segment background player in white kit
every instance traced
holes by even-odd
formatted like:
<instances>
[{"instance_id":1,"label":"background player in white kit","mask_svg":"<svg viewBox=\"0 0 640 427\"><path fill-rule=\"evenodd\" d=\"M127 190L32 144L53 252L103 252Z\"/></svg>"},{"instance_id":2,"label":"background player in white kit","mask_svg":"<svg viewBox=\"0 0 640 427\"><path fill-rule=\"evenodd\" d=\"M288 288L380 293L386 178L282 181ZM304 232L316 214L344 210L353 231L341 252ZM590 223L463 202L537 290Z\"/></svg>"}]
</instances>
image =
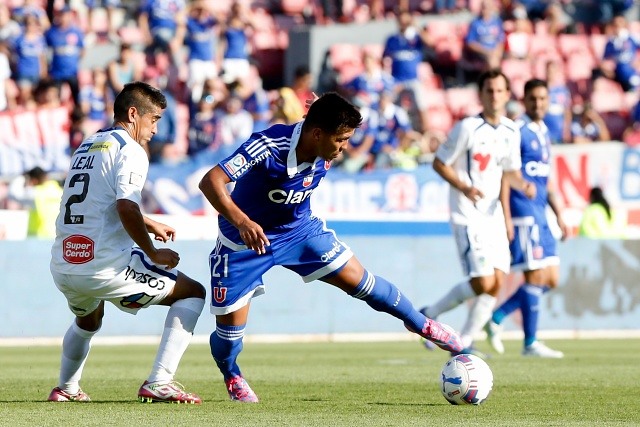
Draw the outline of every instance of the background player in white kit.
<instances>
[{"instance_id":1,"label":"background player in white kit","mask_svg":"<svg viewBox=\"0 0 640 427\"><path fill-rule=\"evenodd\" d=\"M462 351L459 336L449 327L427 318L417 310L395 285L365 269L347 246L311 211L310 196L329 170L331 163L346 147L355 130L361 123L362 117L355 107L336 93L327 93L312 103L304 121L291 125L276 125L254 134L230 156L205 174L200 183L200 189L220 215L218 241L210 257L212 300L211 312L216 316L216 330L209 336L212 355L223 376L230 398L235 401L257 402L258 398L244 378L236 361L243 347L243 338L252 299L266 291L262 275L278 264L300 275L305 282L318 280L331 284L353 297L364 301L375 310L387 313L401 320L407 328L447 351ZM226 185L234 180L235 184L232 194L228 193Z\"/></svg>"},{"instance_id":2,"label":"background player in white kit","mask_svg":"<svg viewBox=\"0 0 640 427\"><path fill-rule=\"evenodd\" d=\"M156 249L149 233L162 242L175 239L175 229L142 215L140 210L141 194L149 166L147 144L157 129L157 123L166 107L166 99L160 91L145 83L135 82L126 85L114 101L114 127L100 131L85 140L73 155L65 185L59 214L56 223L56 237L52 249L51 272L56 286L66 297L69 307L76 317L63 338L59 383L50 394L47 400L59 402L91 400L78 384L90 349L91 338L100 328L104 312L104 302L109 301L123 311L136 314L139 309L154 305L170 305L158 351L151 373L138 392L139 401L155 402L202 403L197 395L185 392L173 378L180 360L190 341L195 325L204 305L205 290L202 285L175 269L179 261L179 254L168 248Z\"/></svg>"},{"instance_id":3,"label":"background player in white kit","mask_svg":"<svg viewBox=\"0 0 640 427\"><path fill-rule=\"evenodd\" d=\"M549 105L549 93L547 83L536 78L526 82L524 89L524 104L526 114L517 122L521 131L521 145L522 173L529 180L535 183L537 190L535 199L528 199L520 192L504 188L502 195L511 253L511 269L523 271L524 282L493 314L485 329L492 347L499 353L504 353L504 347L499 336L500 329L498 326L509 314L517 309L521 310L524 335L523 355L528 356L550 358L563 358L563 353L548 347L536 339L541 294L556 287L559 281L559 261L556 238L553 234L548 222L546 213L547 205L554 212L562 238L566 238L568 230L561 217L560 210L553 193L549 188L549 176L551 169L551 142L548 130L543 120Z\"/></svg>"},{"instance_id":4,"label":"background player in white kit","mask_svg":"<svg viewBox=\"0 0 640 427\"><path fill-rule=\"evenodd\" d=\"M463 119L455 125L446 142L437 149L433 167L450 185L450 222L464 272L469 278L456 285L439 301L422 309L422 313L432 319L470 299L476 297L461 332L461 339L466 352L470 352L474 334L480 331L490 318L496 302L496 296L509 270L510 262L509 246L503 212L499 197L503 178L513 188L521 190L530 198L535 196L535 185L523 179L521 172L520 133L514 122L504 116L506 104L510 97L509 79L499 70L490 70L481 74L478 80L479 94L483 109L481 114Z\"/></svg>"}]
</instances>

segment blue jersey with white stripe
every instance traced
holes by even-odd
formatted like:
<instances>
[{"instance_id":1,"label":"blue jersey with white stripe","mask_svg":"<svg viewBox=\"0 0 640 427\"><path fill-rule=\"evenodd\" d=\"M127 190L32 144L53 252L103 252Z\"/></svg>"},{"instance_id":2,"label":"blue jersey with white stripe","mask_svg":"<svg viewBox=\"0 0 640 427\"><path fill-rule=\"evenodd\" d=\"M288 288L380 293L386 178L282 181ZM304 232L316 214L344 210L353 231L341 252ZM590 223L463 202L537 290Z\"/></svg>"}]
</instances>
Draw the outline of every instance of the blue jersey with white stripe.
<instances>
[{"instance_id":1,"label":"blue jersey with white stripe","mask_svg":"<svg viewBox=\"0 0 640 427\"><path fill-rule=\"evenodd\" d=\"M331 164L318 156L313 163L298 163L295 152L301 133L303 122L292 125L275 125L263 131L255 133L230 156L218 164L236 185L230 196L241 210L261 226L269 239L296 228L308 221L311 217L310 196L326 174ZM219 216L219 230L222 235L233 242L240 245L244 244L237 229L222 216Z\"/></svg>"},{"instance_id":2,"label":"blue jersey with white stripe","mask_svg":"<svg viewBox=\"0 0 640 427\"><path fill-rule=\"evenodd\" d=\"M523 192L511 189L510 198L511 213L513 217L518 217L531 216L537 213L543 212L547 205L548 191L547 184L550 171L550 140L546 126L543 122L539 124L531 121L528 117L524 116L519 122L521 135L521 143L522 173L524 178L534 183L537 191L535 199L531 200L527 198Z\"/></svg>"}]
</instances>

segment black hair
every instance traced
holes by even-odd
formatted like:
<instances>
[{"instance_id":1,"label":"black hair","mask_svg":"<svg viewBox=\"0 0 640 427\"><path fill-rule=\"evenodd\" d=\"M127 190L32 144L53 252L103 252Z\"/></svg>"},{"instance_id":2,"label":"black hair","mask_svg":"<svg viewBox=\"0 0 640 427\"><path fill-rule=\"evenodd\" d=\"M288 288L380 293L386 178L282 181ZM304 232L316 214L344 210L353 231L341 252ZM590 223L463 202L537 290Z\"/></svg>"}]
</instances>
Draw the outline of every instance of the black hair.
<instances>
[{"instance_id":1,"label":"black hair","mask_svg":"<svg viewBox=\"0 0 640 427\"><path fill-rule=\"evenodd\" d=\"M310 74L310 68L306 65L299 65L294 72L295 79L304 77L309 74Z\"/></svg>"},{"instance_id":2,"label":"black hair","mask_svg":"<svg viewBox=\"0 0 640 427\"><path fill-rule=\"evenodd\" d=\"M35 167L25 173L29 178L34 179L39 182L44 180L46 178L47 174L42 168L38 167Z\"/></svg>"},{"instance_id":3,"label":"black hair","mask_svg":"<svg viewBox=\"0 0 640 427\"><path fill-rule=\"evenodd\" d=\"M477 84L479 89L477 90L482 91L485 81L494 79L500 77L504 78L506 85L506 89L510 91L510 83L509 79L501 70L496 68L497 69L492 69L482 72L478 78Z\"/></svg>"},{"instance_id":4,"label":"black hair","mask_svg":"<svg viewBox=\"0 0 640 427\"><path fill-rule=\"evenodd\" d=\"M337 134L347 129L356 129L362 124L362 116L356 107L340 95L335 92L328 92L318 99L311 105L304 121L304 127L318 127L323 131L332 134Z\"/></svg>"},{"instance_id":5,"label":"black hair","mask_svg":"<svg viewBox=\"0 0 640 427\"><path fill-rule=\"evenodd\" d=\"M608 219L611 220L611 209L609 204L607 200L604 195L603 190L599 187L595 187L591 188L589 198L591 204L600 204L605 210L607 214Z\"/></svg>"},{"instance_id":6,"label":"black hair","mask_svg":"<svg viewBox=\"0 0 640 427\"><path fill-rule=\"evenodd\" d=\"M114 117L116 121L126 121L129 108L134 106L140 115L148 114L153 105L164 110L167 106L166 98L160 90L144 82L137 81L135 82L127 83L122 90L116 97L114 104Z\"/></svg>"},{"instance_id":7,"label":"black hair","mask_svg":"<svg viewBox=\"0 0 640 427\"><path fill-rule=\"evenodd\" d=\"M545 80L537 79L534 78L529 80L525 83L524 90L524 94L525 96L529 94L530 92L536 88L541 87L548 89L548 86L546 81Z\"/></svg>"}]
</instances>

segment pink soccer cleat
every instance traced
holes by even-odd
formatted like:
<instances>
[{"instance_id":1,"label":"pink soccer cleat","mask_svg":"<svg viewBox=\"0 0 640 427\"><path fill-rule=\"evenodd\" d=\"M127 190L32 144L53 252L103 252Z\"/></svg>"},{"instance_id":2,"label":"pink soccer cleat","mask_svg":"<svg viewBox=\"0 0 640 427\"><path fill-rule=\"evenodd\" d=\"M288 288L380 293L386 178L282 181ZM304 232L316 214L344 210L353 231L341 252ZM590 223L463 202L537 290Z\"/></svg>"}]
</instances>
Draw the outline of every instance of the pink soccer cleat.
<instances>
[{"instance_id":1,"label":"pink soccer cleat","mask_svg":"<svg viewBox=\"0 0 640 427\"><path fill-rule=\"evenodd\" d=\"M89 396L80 389L79 389L77 393L72 395L58 387L55 387L51 392L47 400L54 402L90 402L91 400Z\"/></svg>"},{"instance_id":2,"label":"pink soccer cleat","mask_svg":"<svg viewBox=\"0 0 640 427\"><path fill-rule=\"evenodd\" d=\"M145 381L138 391L138 401L150 403L157 402L170 403L201 404L202 400L198 395L184 391L183 386L179 383L175 381L167 382L154 382L152 383Z\"/></svg>"},{"instance_id":3,"label":"pink soccer cleat","mask_svg":"<svg viewBox=\"0 0 640 427\"><path fill-rule=\"evenodd\" d=\"M225 382L230 399L234 401L244 402L251 403L257 403L259 400L257 396L242 376L235 376L225 381Z\"/></svg>"},{"instance_id":4,"label":"pink soccer cleat","mask_svg":"<svg viewBox=\"0 0 640 427\"><path fill-rule=\"evenodd\" d=\"M450 326L431 319L427 318L425 323L421 331L414 331L405 324L406 328L416 333L443 350L453 353L460 353L464 347L460 338L456 332Z\"/></svg>"}]
</instances>

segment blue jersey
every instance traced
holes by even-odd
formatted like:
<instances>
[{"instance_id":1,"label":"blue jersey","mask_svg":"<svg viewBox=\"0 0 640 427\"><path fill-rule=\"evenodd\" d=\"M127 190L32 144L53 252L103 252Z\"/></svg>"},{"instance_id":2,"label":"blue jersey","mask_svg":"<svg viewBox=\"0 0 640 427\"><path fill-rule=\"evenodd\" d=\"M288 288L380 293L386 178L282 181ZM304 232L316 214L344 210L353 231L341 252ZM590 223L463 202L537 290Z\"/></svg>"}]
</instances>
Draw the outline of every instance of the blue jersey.
<instances>
[{"instance_id":1,"label":"blue jersey","mask_svg":"<svg viewBox=\"0 0 640 427\"><path fill-rule=\"evenodd\" d=\"M46 54L47 45L44 36L39 36L34 39L29 39L22 35L16 39L14 46L15 52L17 56L16 73L16 80L27 79L36 81L40 78L41 72L41 64L40 59L42 55Z\"/></svg>"},{"instance_id":2,"label":"blue jersey","mask_svg":"<svg viewBox=\"0 0 640 427\"><path fill-rule=\"evenodd\" d=\"M466 43L477 42L485 48L488 49L494 49L505 40L505 34L503 28L502 20L498 16L486 21L481 18L478 18L471 22L465 41Z\"/></svg>"},{"instance_id":3,"label":"blue jersey","mask_svg":"<svg viewBox=\"0 0 640 427\"><path fill-rule=\"evenodd\" d=\"M52 56L49 73L53 79L76 78L83 49L83 33L79 28L73 27L64 28L54 26L49 29L45 35L48 46L52 48Z\"/></svg>"},{"instance_id":4,"label":"blue jersey","mask_svg":"<svg viewBox=\"0 0 640 427\"><path fill-rule=\"evenodd\" d=\"M550 140L551 138L552 143L563 143L563 134L565 126L565 112L571 108L571 94L566 85L557 85L548 87L549 99L549 106L548 111L543 120L548 129Z\"/></svg>"},{"instance_id":5,"label":"blue jersey","mask_svg":"<svg viewBox=\"0 0 640 427\"><path fill-rule=\"evenodd\" d=\"M215 50L217 39L214 29L217 23L213 17L209 17L203 20L198 20L190 17L187 22L187 34L185 39L185 43L189 49L189 60L193 59L205 61L213 61L215 58Z\"/></svg>"},{"instance_id":6,"label":"blue jersey","mask_svg":"<svg viewBox=\"0 0 640 427\"><path fill-rule=\"evenodd\" d=\"M231 27L226 29L224 35L227 45L226 51L224 53L224 59L248 59L248 39L245 30Z\"/></svg>"},{"instance_id":7,"label":"blue jersey","mask_svg":"<svg viewBox=\"0 0 640 427\"><path fill-rule=\"evenodd\" d=\"M634 66L634 62L636 58L636 52L640 47L640 41L632 34L627 36L621 36L610 39L605 46L604 59L610 59L615 61L615 68L616 80L626 85L636 86L638 84L632 80L637 74Z\"/></svg>"},{"instance_id":8,"label":"blue jersey","mask_svg":"<svg viewBox=\"0 0 640 427\"><path fill-rule=\"evenodd\" d=\"M539 214L543 215L547 204L548 192L547 184L550 171L550 141L545 123L539 124L533 122L525 116L520 124L521 138L521 144L522 174L524 178L534 183L537 191L535 199L531 200L527 198L523 192L511 189L510 198L511 213L512 217L538 216Z\"/></svg>"},{"instance_id":9,"label":"blue jersey","mask_svg":"<svg viewBox=\"0 0 640 427\"><path fill-rule=\"evenodd\" d=\"M423 54L423 43L421 38L417 35L409 39L399 34L389 37L386 42L383 53L383 57L389 57L392 59L391 74L396 81L401 83L418 79L417 71L418 65L422 60Z\"/></svg>"},{"instance_id":10,"label":"blue jersey","mask_svg":"<svg viewBox=\"0 0 640 427\"><path fill-rule=\"evenodd\" d=\"M146 0L141 3L139 10L142 13L146 13L148 17L148 22L150 30L153 33L160 29L167 29L175 32L177 25L175 17L181 11L185 9L185 4L184 0Z\"/></svg>"},{"instance_id":11,"label":"blue jersey","mask_svg":"<svg viewBox=\"0 0 640 427\"><path fill-rule=\"evenodd\" d=\"M330 162L318 157L313 163L298 164L295 152L301 133L303 122L292 125L275 125L261 132L255 133L230 156L219 163L220 167L236 184L231 196L236 205L254 221L258 222L269 239L290 231L311 220L310 196L326 174L330 166ZM220 238L224 243L225 238L238 245L244 244L236 228L220 214L219 219Z\"/></svg>"}]
</instances>

